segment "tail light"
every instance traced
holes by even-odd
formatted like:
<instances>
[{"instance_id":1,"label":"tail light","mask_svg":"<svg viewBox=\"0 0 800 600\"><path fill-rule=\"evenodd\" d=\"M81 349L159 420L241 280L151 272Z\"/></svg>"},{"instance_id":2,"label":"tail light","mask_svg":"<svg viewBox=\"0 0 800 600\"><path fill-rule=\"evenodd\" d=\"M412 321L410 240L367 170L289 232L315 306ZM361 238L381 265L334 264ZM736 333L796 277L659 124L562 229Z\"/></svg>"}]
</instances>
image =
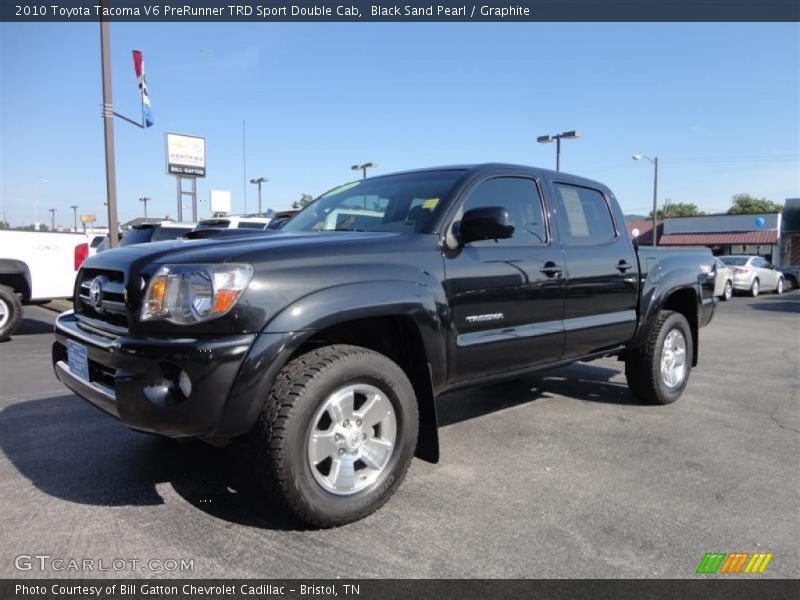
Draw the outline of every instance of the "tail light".
<instances>
[{"instance_id":1,"label":"tail light","mask_svg":"<svg viewBox=\"0 0 800 600\"><path fill-rule=\"evenodd\" d=\"M88 256L89 252L89 243L83 243L75 246L74 251L74 270L77 271Z\"/></svg>"},{"instance_id":2,"label":"tail light","mask_svg":"<svg viewBox=\"0 0 800 600\"><path fill-rule=\"evenodd\" d=\"M744 274L746 273L750 270L746 268L734 267L731 271L735 274Z\"/></svg>"}]
</instances>

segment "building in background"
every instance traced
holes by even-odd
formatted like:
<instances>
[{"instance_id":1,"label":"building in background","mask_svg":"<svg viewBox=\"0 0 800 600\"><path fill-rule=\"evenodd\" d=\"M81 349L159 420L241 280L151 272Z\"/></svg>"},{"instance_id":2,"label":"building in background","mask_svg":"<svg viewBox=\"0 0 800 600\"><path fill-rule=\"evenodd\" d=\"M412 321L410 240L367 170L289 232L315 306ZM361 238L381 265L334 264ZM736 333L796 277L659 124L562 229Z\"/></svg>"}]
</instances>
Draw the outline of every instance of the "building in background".
<instances>
[{"instance_id":1,"label":"building in background","mask_svg":"<svg viewBox=\"0 0 800 600\"><path fill-rule=\"evenodd\" d=\"M780 266L800 266L800 198L791 198L786 200L781 221L781 261Z\"/></svg>"}]
</instances>

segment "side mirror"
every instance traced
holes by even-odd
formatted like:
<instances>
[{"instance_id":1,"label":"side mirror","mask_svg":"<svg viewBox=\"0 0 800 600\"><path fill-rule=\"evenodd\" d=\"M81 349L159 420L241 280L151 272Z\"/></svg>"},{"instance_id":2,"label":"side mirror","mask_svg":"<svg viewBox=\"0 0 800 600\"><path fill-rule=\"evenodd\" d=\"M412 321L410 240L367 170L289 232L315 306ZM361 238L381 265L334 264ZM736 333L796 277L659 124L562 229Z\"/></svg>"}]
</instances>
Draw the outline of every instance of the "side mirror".
<instances>
[{"instance_id":1,"label":"side mirror","mask_svg":"<svg viewBox=\"0 0 800 600\"><path fill-rule=\"evenodd\" d=\"M459 229L459 238L462 245L475 241L490 239L506 239L511 237L515 229L512 218L507 209L500 207L483 207L467 211L461 219Z\"/></svg>"}]
</instances>

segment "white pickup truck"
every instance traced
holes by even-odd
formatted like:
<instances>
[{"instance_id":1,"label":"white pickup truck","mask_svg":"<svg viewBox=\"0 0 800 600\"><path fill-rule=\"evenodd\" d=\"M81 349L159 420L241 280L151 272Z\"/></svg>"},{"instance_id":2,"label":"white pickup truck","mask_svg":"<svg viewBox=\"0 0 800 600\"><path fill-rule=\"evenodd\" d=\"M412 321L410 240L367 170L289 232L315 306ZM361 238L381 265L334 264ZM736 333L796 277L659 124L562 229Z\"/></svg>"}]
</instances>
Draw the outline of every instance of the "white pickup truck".
<instances>
[{"instance_id":1,"label":"white pickup truck","mask_svg":"<svg viewBox=\"0 0 800 600\"><path fill-rule=\"evenodd\" d=\"M40 302L58 298L72 297L76 273L89 254L90 237L81 233L71 233L1 230L0 235L0 341L14 334L22 319L22 304Z\"/></svg>"}]
</instances>

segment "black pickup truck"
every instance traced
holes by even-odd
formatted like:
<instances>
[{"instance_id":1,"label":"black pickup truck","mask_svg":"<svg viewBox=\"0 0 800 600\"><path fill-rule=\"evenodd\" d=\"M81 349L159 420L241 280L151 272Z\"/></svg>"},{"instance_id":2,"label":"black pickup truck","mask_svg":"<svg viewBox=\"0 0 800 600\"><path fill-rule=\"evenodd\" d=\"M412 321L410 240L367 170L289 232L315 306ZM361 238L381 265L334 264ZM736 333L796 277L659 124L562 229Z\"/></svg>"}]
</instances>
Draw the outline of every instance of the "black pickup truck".
<instances>
[{"instance_id":1,"label":"black pickup truck","mask_svg":"<svg viewBox=\"0 0 800 600\"><path fill-rule=\"evenodd\" d=\"M712 319L715 264L709 251L635 248L614 195L601 183L562 173L505 164L429 168L346 183L324 194L275 233L162 242L107 251L86 260L77 277L73 310L57 317L52 357L57 377L75 393L137 430L173 437L196 437L217 445L242 437L251 444L255 469L268 494L301 519L321 528L361 519L382 505L400 484L413 456L438 461L436 397L447 390L616 354L623 361L631 393L643 402L665 405L679 398L699 357L698 331Z\"/></svg>"}]
</instances>

